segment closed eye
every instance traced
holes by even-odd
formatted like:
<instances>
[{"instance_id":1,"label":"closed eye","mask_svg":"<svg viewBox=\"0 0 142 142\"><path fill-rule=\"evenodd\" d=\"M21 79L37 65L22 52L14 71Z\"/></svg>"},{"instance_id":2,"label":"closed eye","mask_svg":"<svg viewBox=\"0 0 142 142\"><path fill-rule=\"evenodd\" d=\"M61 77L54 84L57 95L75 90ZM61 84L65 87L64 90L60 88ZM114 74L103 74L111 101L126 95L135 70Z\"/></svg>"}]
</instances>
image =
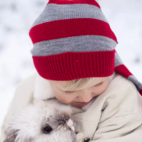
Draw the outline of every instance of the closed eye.
<instances>
[{"instance_id":1,"label":"closed eye","mask_svg":"<svg viewBox=\"0 0 142 142\"><path fill-rule=\"evenodd\" d=\"M72 93L76 91L74 91L66 91L66 93Z\"/></svg>"},{"instance_id":2,"label":"closed eye","mask_svg":"<svg viewBox=\"0 0 142 142\"><path fill-rule=\"evenodd\" d=\"M103 84L103 82L100 83L94 86L99 86Z\"/></svg>"}]
</instances>

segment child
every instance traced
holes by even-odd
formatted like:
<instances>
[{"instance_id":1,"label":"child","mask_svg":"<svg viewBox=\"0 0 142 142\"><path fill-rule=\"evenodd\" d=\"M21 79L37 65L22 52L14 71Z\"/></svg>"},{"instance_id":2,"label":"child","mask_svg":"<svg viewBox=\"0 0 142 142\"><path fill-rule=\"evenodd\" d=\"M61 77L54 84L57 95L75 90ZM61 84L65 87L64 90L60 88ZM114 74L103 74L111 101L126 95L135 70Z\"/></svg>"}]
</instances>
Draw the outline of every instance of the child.
<instances>
[{"instance_id":1,"label":"child","mask_svg":"<svg viewBox=\"0 0 142 142\"><path fill-rule=\"evenodd\" d=\"M34 46L31 52L33 56L33 62L38 73L32 76L24 82L20 84L15 94L14 98L4 122L2 129L3 138L4 136L4 130L8 121L8 117L18 108L19 109L29 103L39 99L49 101L53 98L54 102L59 101L65 104L70 104L73 110L72 118L78 125L76 129L78 131L82 131L85 137L89 138L93 142L141 142L142 140L142 93L142 85L137 80L129 71L122 62L115 49L117 42L116 36L111 29L97 2L93 0L49 0L49 1L44 10L34 23L29 33ZM17 97L19 93L27 96L25 98ZM24 103L20 102L21 98Z\"/></svg>"}]
</instances>

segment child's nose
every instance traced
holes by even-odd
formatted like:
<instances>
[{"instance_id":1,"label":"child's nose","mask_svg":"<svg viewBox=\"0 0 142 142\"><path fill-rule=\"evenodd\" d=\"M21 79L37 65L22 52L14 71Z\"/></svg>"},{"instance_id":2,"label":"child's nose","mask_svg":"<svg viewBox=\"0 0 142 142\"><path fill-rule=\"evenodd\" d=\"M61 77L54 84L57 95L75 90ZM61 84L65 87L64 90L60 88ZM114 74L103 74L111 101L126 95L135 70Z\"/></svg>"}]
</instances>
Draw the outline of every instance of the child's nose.
<instances>
[{"instance_id":1,"label":"child's nose","mask_svg":"<svg viewBox=\"0 0 142 142\"><path fill-rule=\"evenodd\" d=\"M90 99L94 98L92 96L92 92L88 90L83 90L78 97L80 102L88 102L92 100Z\"/></svg>"}]
</instances>

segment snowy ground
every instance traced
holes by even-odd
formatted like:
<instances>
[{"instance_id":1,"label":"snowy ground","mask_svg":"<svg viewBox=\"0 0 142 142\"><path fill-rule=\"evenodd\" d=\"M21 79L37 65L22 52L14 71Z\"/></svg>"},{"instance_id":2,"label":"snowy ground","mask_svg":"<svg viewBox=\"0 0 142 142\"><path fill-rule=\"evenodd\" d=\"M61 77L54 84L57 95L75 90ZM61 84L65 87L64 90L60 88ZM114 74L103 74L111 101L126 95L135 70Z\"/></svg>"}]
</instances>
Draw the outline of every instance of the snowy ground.
<instances>
[{"instance_id":1,"label":"snowy ground","mask_svg":"<svg viewBox=\"0 0 142 142\"><path fill-rule=\"evenodd\" d=\"M7 110L10 102L13 96L15 88L19 82L20 82L35 72L31 56L30 51L33 45L29 36L29 30L34 21L37 17L42 11L48 1L42 0L22 0L24 1L16 0L0 0L0 127ZM141 8L142 4L142 0L116 0L118 1L110 0L97 0L101 6L102 10L105 14L105 15L109 22L112 29L116 35L119 43L116 49L120 56L123 61L134 75L142 82L142 22L142 10Z\"/></svg>"}]
</instances>

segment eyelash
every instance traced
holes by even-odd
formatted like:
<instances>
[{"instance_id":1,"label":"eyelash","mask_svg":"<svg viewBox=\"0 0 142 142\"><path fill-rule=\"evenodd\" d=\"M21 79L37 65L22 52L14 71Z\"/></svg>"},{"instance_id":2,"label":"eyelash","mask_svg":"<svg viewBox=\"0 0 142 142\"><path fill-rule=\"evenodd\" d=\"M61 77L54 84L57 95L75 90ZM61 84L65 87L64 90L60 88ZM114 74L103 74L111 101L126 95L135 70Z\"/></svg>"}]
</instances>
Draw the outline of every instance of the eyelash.
<instances>
[{"instance_id":1,"label":"eyelash","mask_svg":"<svg viewBox=\"0 0 142 142\"><path fill-rule=\"evenodd\" d=\"M99 86L103 84L103 82L102 82L99 84L94 86Z\"/></svg>"}]
</instances>

